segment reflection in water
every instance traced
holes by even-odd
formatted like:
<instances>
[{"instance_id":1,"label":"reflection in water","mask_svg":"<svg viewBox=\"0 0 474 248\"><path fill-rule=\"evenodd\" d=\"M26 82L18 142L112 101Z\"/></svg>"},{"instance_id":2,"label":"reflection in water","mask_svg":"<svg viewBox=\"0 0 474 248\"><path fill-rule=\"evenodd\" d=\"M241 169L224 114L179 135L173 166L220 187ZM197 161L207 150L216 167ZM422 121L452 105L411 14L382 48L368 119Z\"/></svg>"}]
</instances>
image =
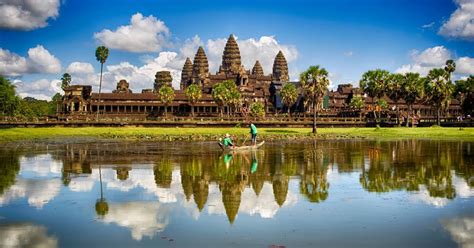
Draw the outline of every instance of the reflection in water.
<instances>
[{"instance_id":1,"label":"reflection in water","mask_svg":"<svg viewBox=\"0 0 474 248\"><path fill-rule=\"evenodd\" d=\"M443 226L451 235L454 240L462 247L474 247L474 217L473 216L469 217L462 217L449 219L442 222Z\"/></svg>"},{"instance_id":2,"label":"reflection in water","mask_svg":"<svg viewBox=\"0 0 474 248\"><path fill-rule=\"evenodd\" d=\"M282 207L295 206L300 197L295 191L312 203L323 203L332 197L330 193L331 185L328 179L330 173L357 173L358 182L365 191L380 193L395 191L408 191L411 199L444 208L454 198L469 198L474 196L474 157L470 142L417 141L406 140L392 142L370 141L352 141L268 144L261 150L249 152L222 154L207 143L188 144L148 143L71 144L23 149L0 149L0 205L7 205L15 200L26 198L30 207L43 208L61 193L62 186L71 193L92 191L95 184L100 187L94 192L95 210L102 223L110 223L130 229L134 240L140 240L144 237L152 237L169 225L171 213L179 208L197 220L204 210L210 215L226 215L229 223L234 223L240 214L257 215L263 218L273 218ZM125 193L134 190L150 196L145 202L140 194L124 202L110 190Z\"/></svg>"},{"instance_id":3,"label":"reflection in water","mask_svg":"<svg viewBox=\"0 0 474 248\"><path fill-rule=\"evenodd\" d=\"M0 224L0 247L58 247L58 241L56 237L48 236L46 227L28 223L19 223L15 224Z\"/></svg>"}]
</instances>

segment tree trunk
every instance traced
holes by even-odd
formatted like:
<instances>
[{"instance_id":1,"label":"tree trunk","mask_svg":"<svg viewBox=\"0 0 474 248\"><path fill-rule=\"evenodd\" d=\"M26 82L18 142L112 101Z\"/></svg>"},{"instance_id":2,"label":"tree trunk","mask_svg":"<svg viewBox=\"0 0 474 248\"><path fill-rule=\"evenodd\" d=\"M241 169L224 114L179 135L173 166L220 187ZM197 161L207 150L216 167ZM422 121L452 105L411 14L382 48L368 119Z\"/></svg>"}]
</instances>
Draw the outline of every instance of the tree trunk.
<instances>
[{"instance_id":1,"label":"tree trunk","mask_svg":"<svg viewBox=\"0 0 474 248\"><path fill-rule=\"evenodd\" d=\"M191 111L192 117L196 116L194 114L194 105L191 106Z\"/></svg>"},{"instance_id":2,"label":"tree trunk","mask_svg":"<svg viewBox=\"0 0 474 248\"><path fill-rule=\"evenodd\" d=\"M100 106L101 96L101 89L102 81L103 67L103 63L101 63L101 72L100 76L99 93L97 106L96 121L100 120L99 119Z\"/></svg>"},{"instance_id":3,"label":"tree trunk","mask_svg":"<svg viewBox=\"0 0 474 248\"><path fill-rule=\"evenodd\" d=\"M397 125L399 128L401 124L399 119L400 115L399 114L399 109L398 102L399 101L395 102L396 108L397 113L396 111L397 119Z\"/></svg>"},{"instance_id":4,"label":"tree trunk","mask_svg":"<svg viewBox=\"0 0 474 248\"><path fill-rule=\"evenodd\" d=\"M316 102L315 96L313 96L313 124L312 133L315 134L317 133L316 118L316 106L315 102Z\"/></svg>"},{"instance_id":5,"label":"tree trunk","mask_svg":"<svg viewBox=\"0 0 474 248\"><path fill-rule=\"evenodd\" d=\"M437 108L437 125L440 126L441 126L440 123L440 111L441 107L439 105Z\"/></svg>"},{"instance_id":6,"label":"tree trunk","mask_svg":"<svg viewBox=\"0 0 474 248\"><path fill-rule=\"evenodd\" d=\"M406 123L406 127L409 127L410 118L412 115L412 105L410 104L408 104L408 113ZM412 128L413 126L413 118L412 120Z\"/></svg>"},{"instance_id":7,"label":"tree trunk","mask_svg":"<svg viewBox=\"0 0 474 248\"><path fill-rule=\"evenodd\" d=\"M169 106L165 105L165 120L167 117L167 107Z\"/></svg>"}]
</instances>

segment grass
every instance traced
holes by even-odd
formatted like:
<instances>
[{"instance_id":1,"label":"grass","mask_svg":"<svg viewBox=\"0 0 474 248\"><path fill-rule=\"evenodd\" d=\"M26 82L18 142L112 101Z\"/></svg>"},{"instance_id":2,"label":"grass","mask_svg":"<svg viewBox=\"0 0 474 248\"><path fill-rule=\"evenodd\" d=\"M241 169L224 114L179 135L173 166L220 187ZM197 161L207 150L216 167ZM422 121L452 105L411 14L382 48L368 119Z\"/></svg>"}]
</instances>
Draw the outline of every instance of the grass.
<instances>
[{"instance_id":1,"label":"grass","mask_svg":"<svg viewBox=\"0 0 474 248\"><path fill-rule=\"evenodd\" d=\"M227 133L234 135L239 139L244 139L248 134L248 128L163 128L159 127L155 128L135 127L92 127L76 128L53 127L49 128L18 128L0 129L0 142L45 140L69 138L92 138L113 139L136 140L216 140ZM433 139L474 141L474 128L452 128L432 127L430 128L323 128L319 128L317 136L312 136L310 128L259 128L259 137L266 140L285 139L310 139L314 138L327 139Z\"/></svg>"}]
</instances>

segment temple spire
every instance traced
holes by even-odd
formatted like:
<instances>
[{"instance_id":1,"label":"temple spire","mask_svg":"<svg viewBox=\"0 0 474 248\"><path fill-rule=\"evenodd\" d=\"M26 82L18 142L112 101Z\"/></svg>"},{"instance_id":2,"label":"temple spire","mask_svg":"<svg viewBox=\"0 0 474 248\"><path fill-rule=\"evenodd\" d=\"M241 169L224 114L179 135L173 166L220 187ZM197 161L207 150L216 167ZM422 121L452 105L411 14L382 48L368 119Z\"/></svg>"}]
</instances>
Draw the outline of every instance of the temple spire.
<instances>
[{"instance_id":1,"label":"temple spire","mask_svg":"<svg viewBox=\"0 0 474 248\"><path fill-rule=\"evenodd\" d=\"M230 73L232 74L236 74L240 71L241 67L241 57L239 48L237 43L233 34L231 34L228 39L224 49L220 71L226 74Z\"/></svg>"},{"instance_id":2,"label":"temple spire","mask_svg":"<svg viewBox=\"0 0 474 248\"><path fill-rule=\"evenodd\" d=\"M206 79L209 73L209 66L207 57L204 50L202 46L200 46L194 58L193 68L192 71L192 75L193 79L197 84L202 85Z\"/></svg>"},{"instance_id":3,"label":"temple spire","mask_svg":"<svg viewBox=\"0 0 474 248\"><path fill-rule=\"evenodd\" d=\"M259 61L257 60L252 70L252 75L263 76L264 74L263 69Z\"/></svg>"},{"instance_id":4,"label":"temple spire","mask_svg":"<svg viewBox=\"0 0 474 248\"><path fill-rule=\"evenodd\" d=\"M191 58L187 57L184 65L182 71L181 78L181 82L180 86L181 90L183 90L192 82L193 64L190 59Z\"/></svg>"},{"instance_id":5,"label":"temple spire","mask_svg":"<svg viewBox=\"0 0 474 248\"><path fill-rule=\"evenodd\" d=\"M288 65L285 57L282 52L283 51L279 51L275 58L273 66L273 74L272 72L273 81L285 82L289 81L288 69Z\"/></svg>"}]
</instances>

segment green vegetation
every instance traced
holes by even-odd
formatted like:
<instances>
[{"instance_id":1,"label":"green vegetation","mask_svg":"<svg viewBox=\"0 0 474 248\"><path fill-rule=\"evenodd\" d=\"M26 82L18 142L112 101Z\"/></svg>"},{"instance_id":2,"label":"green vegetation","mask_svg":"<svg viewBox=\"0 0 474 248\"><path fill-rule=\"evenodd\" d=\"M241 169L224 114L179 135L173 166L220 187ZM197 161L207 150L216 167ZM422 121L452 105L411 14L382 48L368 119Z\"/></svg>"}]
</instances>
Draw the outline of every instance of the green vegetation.
<instances>
[{"instance_id":1,"label":"green vegetation","mask_svg":"<svg viewBox=\"0 0 474 248\"><path fill-rule=\"evenodd\" d=\"M109 55L109 50L107 47L103 46L98 46L95 53L96 59L101 65L100 79L99 88L99 97L98 101L100 105L101 99L101 92L102 82L103 70L103 66L107 59ZM100 107L98 104L98 109L96 118L98 121L99 115L99 111Z\"/></svg>"},{"instance_id":2,"label":"green vegetation","mask_svg":"<svg viewBox=\"0 0 474 248\"><path fill-rule=\"evenodd\" d=\"M212 91L212 95L214 100L220 108L220 113L222 117L223 113L223 107L231 107L236 111L241 106L241 102L242 98L240 93L234 80L226 80L222 82L214 85ZM228 114L230 112L228 108Z\"/></svg>"},{"instance_id":3,"label":"green vegetation","mask_svg":"<svg viewBox=\"0 0 474 248\"><path fill-rule=\"evenodd\" d=\"M61 87L63 90L69 86L72 80L72 78L70 74L68 73L64 73L61 79Z\"/></svg>"},{"instance_id":4,"label":"green vegetation","mask_svg":"<svg viewBox=\"0 0 474 248\"><path fill-rule=\"evenodd\" d=\"M263 117L265 116L265 112L264 105L262 103L258 102L255 102L250 105L250 114L255 117Z\"/></svg>"},{"instance_id":5,"label":"green vegetation","mask_svg":"<svg viewBox=\"0 0 474 248\"><path fill-rule=\"evenodd\" d=\"M165 86L160 87L158 91L159 99L165 106L165 119L167 116L167 111L168 107L173 101L175 96L174 91L172 87L167 85L163 85Z\"/></svg>"},{"instance_id":6,"label":"green vegetation","mask_svg":"<svg viewBox=\"0 0 474 248\"><path fill-rule=\"evenodd\" d=\"M300 80L301 86L304 91L305 97L311 101L313 116L313 125L312 132L313 134L317 133L316 119L317 113L319 108L322 103L323 99L327 92L329 84L328 72L324 68L317 66L310 66L308 69L300 74Z\"/></svg>"},{"instance_id":7,"label":"green vegetation","mask_svg":"<svg viewBox=\"0 0 474 248\"><path fill-rule=\"evenodd\" d=\"M42 140L68 138L72 139L76 138L85 137L112 139L141 140L161 140L165 141L182 140L216 140L228 133L235 135L238 138L244 139L248 134L248 128L242 128L170 128L119 127L95 127L75 128L54 127L50 128L22 128L0 129L0 141L7 141L30 140ZM426 139L459 140L474 141L474 128L450 128L432 127L430 128L320 128L317 136L311 135L311 128L259 128L259 138L264 140L291 139L391 139Z\"/></svg>"},{"instance_id":8,"label":"green vegetation","mask_svg":"<svg viewBox=\"0 0 474 248\"><path fill-rule=\"evenodd\" d=\"M290 116L291 114L291 108L295 103L297 99L298 95L298 93L295 85L291 83L286 83L281 90L280 94L282 100L287 107L287 111Z\"/></svg>"},{"instance_id":9,"label":"green vegetation","mask_svg":"<svg viewBox=\"0 0 474 248\"><path fill-rule=\"evenodd\" d=\"M455 89L452 97L456 97L460 100L462 109L464 114L468 115L468 114L472 116L474 113L474 75L470 75L467 79L463 80L460 80L456 81Z\"/></svg>"},{"instance_id":10,"label":"green vegetation","mask_svg":"<svg viewBox=\"0 0 474 248\"><path fill-rule=\"evenodd\" d=\"M191 111L193 117L194 115L194 105L201 99L202 95L201 89L198 85L193 83L194 84L189 85L185 90L185 94L188 100L191 105Z\"/></svg>"}]
</instances>

